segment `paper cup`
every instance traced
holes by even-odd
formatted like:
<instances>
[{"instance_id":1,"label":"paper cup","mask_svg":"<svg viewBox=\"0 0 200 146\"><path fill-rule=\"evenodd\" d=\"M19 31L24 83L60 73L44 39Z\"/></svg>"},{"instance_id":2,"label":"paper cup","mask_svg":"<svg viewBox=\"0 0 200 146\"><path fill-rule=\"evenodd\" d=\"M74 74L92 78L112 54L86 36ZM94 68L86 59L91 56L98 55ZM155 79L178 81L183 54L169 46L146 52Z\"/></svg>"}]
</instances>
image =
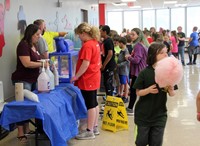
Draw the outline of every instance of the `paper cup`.
<instances>
[{"instance_id":1,"label":"paper cup","mask_svg":"<svg viewBox=\"0 0 200 146\"><path fill-rule=\"evenodd\" d=\"M23 87L23 83L15 83L15 97L16 101L24 101L24 96Z\"/></svg>"}]
</instances>

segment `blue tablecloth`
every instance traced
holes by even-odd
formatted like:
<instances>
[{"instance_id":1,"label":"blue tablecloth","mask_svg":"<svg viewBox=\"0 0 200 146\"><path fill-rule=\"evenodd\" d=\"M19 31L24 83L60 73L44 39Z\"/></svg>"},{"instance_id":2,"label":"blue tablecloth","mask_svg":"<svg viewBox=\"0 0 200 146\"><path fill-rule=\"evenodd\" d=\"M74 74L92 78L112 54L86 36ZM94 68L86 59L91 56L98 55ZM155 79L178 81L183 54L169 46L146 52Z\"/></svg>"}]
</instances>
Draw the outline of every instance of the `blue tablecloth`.
<instances>
[{"instance_id":1,"label":"blue tablecloth","mask_svg":"<svg viewBox=\"0 0 200 146\"><path fill-rule=\"evenodd\" d=\"M43 128L45 132L49 138L52 146L66 146L66 142L70 139L77 135L78 131L76 120L88 117L87 116L87 110L85 106L84 100L80 91L78 88L71 84L62 84L54 90L49 93L35 93L38 95L40 102L38 103L26 99L22 102L18 102L14 101L9 103L5 105L1 116L0 123L5 129L10 130L9 124L33 118L37 118L42 120L43 124Z\"/></svg>"}]
</instances>

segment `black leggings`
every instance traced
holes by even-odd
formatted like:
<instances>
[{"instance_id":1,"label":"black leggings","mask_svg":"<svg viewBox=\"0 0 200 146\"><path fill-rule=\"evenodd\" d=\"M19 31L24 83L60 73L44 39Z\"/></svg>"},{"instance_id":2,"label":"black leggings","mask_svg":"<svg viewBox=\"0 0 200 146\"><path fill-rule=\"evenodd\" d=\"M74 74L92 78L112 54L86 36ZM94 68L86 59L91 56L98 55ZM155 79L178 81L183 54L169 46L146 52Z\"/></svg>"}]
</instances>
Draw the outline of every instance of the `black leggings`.
<instances>
[{"instance_id":1,"label":"black leggings","mask_svg":"<svg viewBox=\"0 0 200 146\"><path fill-rule=\"evenodd\" d=\"M106 96L107 95L113 96L113 92L114 88L113 85L113 81L114 71L112 70L107 69L103 72L104 84L106 92Z\"/></svg>"},{"instance_id":2,"label":"black leggings","mask_svg":"<svg viewBox=\"0 0 200 146\"><path fill-rule=\"evenodd\" d=\"M192 55L189 54L189 63L196 63L197 55L198 54L194 54L194 58L192 62Z\"/></svg>"},{"instance_id":3,"label":"black leggings","mask_svg":"<svg viewBox=\"0 0 200 146\"><path fill-rule=\"evenodd\" d=\"M136 93L136 89L133 88L133 86L135 82L137 77L136 76L132 76L132 79L130 89L130 99L128 107L129 109L133 109L137 96Z\"/></svg>"}]
</instances>

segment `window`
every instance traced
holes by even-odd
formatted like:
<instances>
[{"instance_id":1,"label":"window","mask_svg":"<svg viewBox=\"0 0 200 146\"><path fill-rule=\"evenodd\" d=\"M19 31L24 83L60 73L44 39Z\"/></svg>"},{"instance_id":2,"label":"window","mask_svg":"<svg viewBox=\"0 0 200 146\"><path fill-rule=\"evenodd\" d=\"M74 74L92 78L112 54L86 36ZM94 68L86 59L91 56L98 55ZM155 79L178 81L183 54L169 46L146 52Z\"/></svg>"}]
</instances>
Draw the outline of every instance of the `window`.
<instances>
[{"instance_id":1,"label":"window","mask_svg":"<svg viewBox=\"0 0 200 146\"><path fill-rule=\"evenodd\" d=\"M139 10L113 11L107 12L107 23L111 28L112 29L116 30L119 34L121 33L123 28L129 29L130 30L135 27L140 27L138 28L144 29L145 27L150 30L150 27L156 27L156 29L158 32L160 27L164 29L175 30L177 31L177 26L182 26L183 30L184 33L185 31L186 37L189 37L192 32L193 26L197 26L200 31L200 21L199 17L200 11L200 6L195 6L197 7L192 6L194 7L181 7L165 9L149 10ZM142 20L142 23L139 21Z\"/></svg>"},{"instance_id":2,"label":"window","mask_svg":"<svg viewBox=\"0 0 200 146\"><path fill-rule=\"evenodd\" d=\"M156 10L156 26L158 32L159 30L159 28L168 29L170 29L169 24L169 9L159 9L161 10Z\"/></svg>"},{"instance_id":3,"label":"window","mask_svg":"<svg viewBox=\"0 0 200 146\"><path fill-rule=\"evenodd\" d=\"M118 33L119 35L122 31L122 27L123 29L122 22L122 12L108 12L107 15L107 23L111 30L116 30Z\"/></svg>"},{"instance_id":4,"label":"window","mask_svg":"<svg viewBox=\"0 0 200 146\"><path fill-rule=\"evenodd\" d=\"M132 29L136 27L139 28L140 24L139 19L139 11L124 11L124 28L131 30Z\"/></svg>"},{"instance_id":5,"label":"window","mask_svg":"<svg viewBox=\"0 0 200 146\"><path fill-rule=\"evenodd\" d=\"M192 32L194 26L197 26L199 30L200 28L200 24L199 26L200 22L199 16L200 12L200 7L188 7L187 10L187 32L186 34L188 38Z\"/></svg>"},{"instance_id":6,"label":"window","mask_svg":"<svg viewBox=\"0 0 200 146\"><path fill-rule=\"evenodd\" d=\"M150 27L155 27L155 10L146 10L144 11L143 12L143 29L146 27L149 31Z\"/></svg>"},{"instance_id":7,"label":"window","mask_svg":"<svg viewBox=\"0 0 200 146\"><path fill-rule=\"evenodd\" d=\"M176 30L177 32L177 27L180 26L182 27L182 31L185 32L185 8L173 8L175 9L171 9L171 30Z\"/></svg>"}]
</instances>

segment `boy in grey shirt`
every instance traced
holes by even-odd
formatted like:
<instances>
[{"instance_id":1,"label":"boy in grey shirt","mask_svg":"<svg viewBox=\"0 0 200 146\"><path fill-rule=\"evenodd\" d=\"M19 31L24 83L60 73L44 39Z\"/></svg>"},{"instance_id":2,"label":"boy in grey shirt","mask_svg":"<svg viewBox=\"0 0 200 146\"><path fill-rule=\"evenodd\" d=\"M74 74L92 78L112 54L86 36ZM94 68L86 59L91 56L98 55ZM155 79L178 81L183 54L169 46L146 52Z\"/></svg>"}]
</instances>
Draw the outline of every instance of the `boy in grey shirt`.
<instances>
[{"instance_id":1,"label":"boy in grey shirt","mask_svg":"<svg viewBox=\"0 0 200 146\"><path fill-rule=\"evenodd\" d=\"M120 37L119 42L119 46L121 50L118 57L117 67L120 80L120 92L119 92L121 96L123 101L125 102L123 103L127 103L128 101L128 94L129 88L128 90L129 86L128 84L129 82L129 69L130 65L129 60L128 62L125 58L125 56L129 54L129 52L126 46L127 42L126 38L122 37Z\"/></svg>"}]
</instances>

